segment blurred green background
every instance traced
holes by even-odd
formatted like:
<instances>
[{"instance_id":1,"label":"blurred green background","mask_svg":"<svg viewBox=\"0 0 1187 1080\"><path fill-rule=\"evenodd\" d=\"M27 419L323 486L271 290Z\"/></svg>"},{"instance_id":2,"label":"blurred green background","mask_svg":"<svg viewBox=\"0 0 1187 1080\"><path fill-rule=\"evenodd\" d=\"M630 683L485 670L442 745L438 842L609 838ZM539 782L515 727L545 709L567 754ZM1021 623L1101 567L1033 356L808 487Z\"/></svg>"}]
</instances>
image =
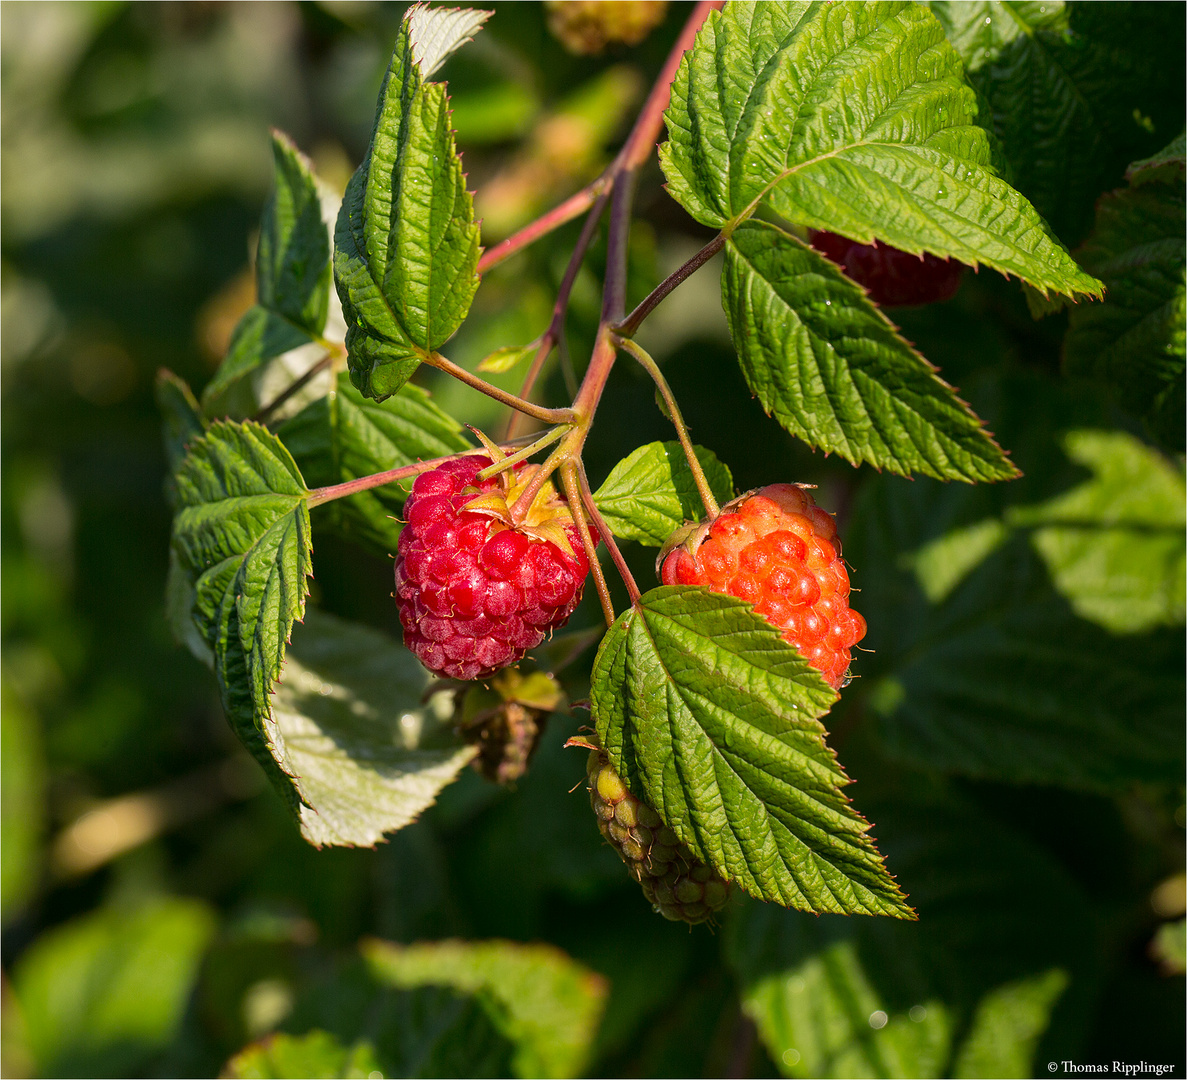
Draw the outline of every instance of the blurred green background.
<instances>
[{"instance_id":1,"label":"blurred green background","mask_svg":"<svg viewBox=\"0 0 1187 1080\"><path fill-rule=\"evenodd\" d=\"M580 791L584 755L559 749L580 720L555 716L529 777L507 793L468 773L422 821L373 851L309 848L226 727L211 675L171 640L162 609L170 523L153 375L166 366L200 389L213 373L237 317L249 303L252 235L271 180L270 125L288 131L328 181L342 186L367 146L375 96L404 5L343 3L7 3L0 5L2 62L3 776L3 1075L214 1075L243 1044L283 1025L304 1032L320 986L341 986L343 958L368 934L400 942L455 937L550 941L610 980L609 1002L588 1069L594 1075L777 1075L739 1002L739 979L753 981L746 942L765 934L831 935L835 920L761 924L781 912L756 915L718 936L658 920L600 839ZM1155 780L1120 794L943 779L885 752L860 702L829 725L894 872L956 833L979 844L981 878L928 870L906 885L937 912L932 951L962 947L991 924L984 969L955 979L952 1000L974 1000L994 980L1045 971L1073 954L1072 991L1042 983L1061 1005L1040 1049L1183 1062L1183 983L1147 951L1164 921L1182 913L1182 786ZM681 7L639 48L576 59L551 39L537 4L502 4L484 32L448 66L458 139L489 243L598 173L680 28ZM813 454L761 415L734 362L710 269L659 309L642 339L665 364L694 433L731 466L739 490L787 477L816 483L845 526L853 500L886 497L875 476ZM1012 416L1003 401L1035 402L1055 384L1063 317L1033 324L1016 286L980 274L950 304L901 316L907 333L987 418L1007 448L1031 436L1032 412ZM499 346L526 343L542 331L577 228L568 227L489 277L449 356L468 367ZM398 635L388 562L317 537L314 602ZM620 364L603 402L587 460L594 485L634 446L670 435L644 376ZM708 239L661 191L654 168L641 189L631 255L638 297ZM597 317L597 249L576 288L569 330L575 363ZM500 413L472 392L423 377L447 412L487 428ZM985 975L1006 937L1028 960ZM1151 655L1162 671L1181 665L1181 636ZM1120 424L1097 393L1077 413ZM629 552L640 581L651 581L651 551ZM896 948L893 929L860 945L865 951ZM1039 494L1062 490L1078 472L1038 482ZM854 559L856 577L894 554ZM573 625L595 625L598 615L587 600ZM564 378L554 369L546 391L560 401Z\"/></svg>"}]
</instances>

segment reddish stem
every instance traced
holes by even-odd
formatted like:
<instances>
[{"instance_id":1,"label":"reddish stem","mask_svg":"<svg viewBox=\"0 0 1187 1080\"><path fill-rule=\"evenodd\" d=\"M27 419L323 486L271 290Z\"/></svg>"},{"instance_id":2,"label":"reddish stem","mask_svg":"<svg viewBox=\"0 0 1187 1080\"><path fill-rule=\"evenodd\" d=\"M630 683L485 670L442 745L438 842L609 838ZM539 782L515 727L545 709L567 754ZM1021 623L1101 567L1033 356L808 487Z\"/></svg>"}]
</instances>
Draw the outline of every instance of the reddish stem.
<instances>
[{"instance_id":1,"label":"reddish stem","mask_svg":"<svg viewBox=\"0 0 1187 1080\"><path fill-rule=\"evenodd\" d=\"M588 209L607 188L610 182L607 174L604 174L542 216L485 252L479 259L477 271L480 276L502 261L526 247L541 237L572 220Z\"/></svg>"}]
</instances>

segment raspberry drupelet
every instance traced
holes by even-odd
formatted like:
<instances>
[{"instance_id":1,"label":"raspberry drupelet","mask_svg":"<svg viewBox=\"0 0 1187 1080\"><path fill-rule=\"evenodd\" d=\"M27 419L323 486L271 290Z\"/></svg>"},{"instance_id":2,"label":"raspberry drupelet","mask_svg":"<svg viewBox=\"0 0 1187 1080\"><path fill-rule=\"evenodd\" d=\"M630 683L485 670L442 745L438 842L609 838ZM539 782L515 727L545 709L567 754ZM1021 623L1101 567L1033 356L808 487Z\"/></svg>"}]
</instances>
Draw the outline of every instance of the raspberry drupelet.
<instances>
[{"instance_id":1,"label":"raspberry drupelet","mask_svg":"<svg viewBox=\"0 0 1187 1080\"><path fill-rule=\"evenodd\" d=\"M537 467L521 465L483 481L476 474L493 464L489 457L475 455L453 459L417 477L405 508L406 524L399 537L395 570L396 598L406 646L433 673L464 680L482 679L520 659L551 631L567 622L580 600L589 565L568 505L547 482L520 521L514 523L510 509Z\"/></svg>"},{"instance_id":2,"label":"raspberry drupelet","mask_svg":"<svg viewBox=\"0 0 1187 1080\"><path fill-rule=\"evenodd\" d=\"M670 551L664 559L660 576L665 585L698 585L754 603L755 610L780 631L783 639L800 651L834 689L839 689L847 677L852 647L864 637L867 628L863 617L849 607L850 582L840 552L833 516L818 508L806 490L794 484L772 484L726 505L719 516L695 530L684 543Z\"/></svg>"}]
</instances>

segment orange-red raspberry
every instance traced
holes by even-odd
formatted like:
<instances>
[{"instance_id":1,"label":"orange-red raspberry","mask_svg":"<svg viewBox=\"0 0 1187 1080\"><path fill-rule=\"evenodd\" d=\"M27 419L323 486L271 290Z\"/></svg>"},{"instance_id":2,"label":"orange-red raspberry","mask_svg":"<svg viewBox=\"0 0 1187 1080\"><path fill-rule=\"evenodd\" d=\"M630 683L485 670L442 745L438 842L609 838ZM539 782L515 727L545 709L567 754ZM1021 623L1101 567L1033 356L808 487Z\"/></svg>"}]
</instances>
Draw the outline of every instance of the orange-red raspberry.
<instances>
[{"instance_id":1,"label":"orange-red raspberry","mask_svg":"<svg viewBox=\"0 0 1187 1080\"><path fill-rule=\"evenodd\" d=\"M578 604L589 566L567 503L546 483L523 518L515 522L510 509L536 467L522 465L483 481L476 474L493 464L487 456L469 456L454 459L418 476L405 507L406 524L399 537L395 570L396 597L405 643L425 667L438 674L462 680L482 679L520 659L550 632L566 622Z\"/></svg>"},{"instance_id":2,"label":"orange-red raspberry","mask_svg":"<svg viewBox=\"0 0 1187 1080\"><path fill-rule=\"evenodd\" d=\"M662 563L661 578L665 585L694 585L747 600L838 690L846 679L851 659L851 648L866 635L864 618L849 607L850 579L841 558L834 517L817 507L807 491L793 484L772 484L728 504L716 519L696 530L685 543L671 550Z\"/></svg>"}]
</instances>

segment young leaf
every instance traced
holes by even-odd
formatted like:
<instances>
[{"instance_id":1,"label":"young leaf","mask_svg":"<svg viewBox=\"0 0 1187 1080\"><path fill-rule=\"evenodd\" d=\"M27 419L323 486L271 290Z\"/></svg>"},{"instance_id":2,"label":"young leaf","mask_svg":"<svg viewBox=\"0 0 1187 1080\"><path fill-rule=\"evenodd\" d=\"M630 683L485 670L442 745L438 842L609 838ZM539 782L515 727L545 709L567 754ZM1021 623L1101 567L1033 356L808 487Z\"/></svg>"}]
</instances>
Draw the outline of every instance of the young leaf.
<instances>
[{"instance_id":1,"label":"young leaf","mask_svg":"<svg viewBox=\"0 0 1187 1080\"><path fill-rule=\"evenodd\" d=\"M1091 224L1093 206L1102 189L1116 185L1127 163L1165 139L1183 122L1179 90L1183 82L1183 11L1158 5L1081 5L1049 0L1039 3L934 0L929 4L963 61L969 78L987 107L980 122L995 133L1010 167L1011 181L1069 245L1078 242Z\"/></svg>"},{"instance_id":2,"label":"young leaf","mask_svg":"<svg viewBox=\"0 0 1187 1080\"><path fill-rule=\"evenodd\" d=\"M270 700L293 623L302 616L311 566L311 541L306 487L291 456L278 439L259 424L215 422L203 437L191 441L190 452L177 474L178 504L172 543L182 570L194 589L192 617L212 651L223 705L233 729L295 810L301 789L286 761L283 738L271 715Z\"/></svg>"},{"instance_id":3,"label":"young leaf","mask_svg":"<svg viewBox=\"0 0 1187 1080\"><path fill-rule=\"evenodd\" d=\"M1100 296L1100 284L1080 270L1026 199L995 175L987 134L976 125L977 98L964 82L961 62L932 13L911 3L818 5L739 2L710 15L678 69L666 118L670 137L660 153L670 192L699 222L729 232L762 205L799 225L838 232L865 244L877 239L914 254L926 252L1015 275L1043 291Z\"/></svg>"},{"instance_id":4,"label":"young leaf","mask_svg":"<svg viewBox=\"0 0 1187 1080\"><path fill-rule=\"evenodd\" d=\"M1010 782L1053 784L1098 791L1125 790L1135 782L1170 782L1183 768L1181 655L1183 480L1133 437L1088 426L1097 410L1070 401L1064 388L1034 377L1009 379L995 394L1012 408L994 421L1012 436L1026 478L1008 487L957 489L930 481L880 477L860 494L846 543L846 557L861 573L861 611L870 626L854 692L866 695L882 741L894 756L935 768Z\"/></svg>"},{"instance_id":5,"label":"young leaf","mask_svg":"<svg viewBox=\"0 0 1187 1080\"><path fill-rule=\"evenodd\" d=\"M539 343L533 342L526 345L502 347L489 354L477 366L477 370L490 373L502 373L510 370L537 351Z\"/></svg>"},{"instance_id":6,"label":"young leaf","mask_svg":"<svg viewBox=\"0 0 1187 1080\"><path fill-rule=\"evenodd\" d=\"M727 243L721 292L745 379L768 413L772 413L787 430L827 452L835 452L854 464L864 461L906 476L914 473L973 482L1014 478L1019 474L970 409L903 338L885 316L838 267L791 234L763 222L745 222L736 229Z\"/></svg>"},{"instance_id":7,"label":"young leaf","mask_svg":"<svg viewBox=\"0 0 1187 1080\"><path fill-rule=\"evenodd\" d=\"M911 777L911 790L901 788L875 807L887 853L919 909L919 923L814 918L752 903L739 911L727 934L727 955L741 982L743 1009L755 1022L763 1042L786 1076L960 1077L1033 1075L1031 1061L1057 1001L1067 1013L1083 1013L1088 1003L1078 995L1065 993L1072 975L1087 975L1083 934L1090 932L1091 913L1083 893L1046 854L950 795L928 790L926 779Z\"/></svg>"},{"instance_id":8,"label":"young leaf","mask_svg":"<svg viewBox=\"0 0 1187 1080\"><path fill-rule=\"evenodd\" d=\"M128 910L110 906L64 923L39 936L20 958L12 979L27 1027L38 1076L129 1076L141 1073L178 1032L203 955L215 929L214 914L198 900L158 899Z\"/></svg>"},{"instance_id":9,"label":"young leaf","mask_svg":"<svg viewBox=\"0 0 1187 1080\"><path fill-rule=\"evenodd\" d=\"M820 720L836 696L793 648L744 601L698 589L663 586L646 594L606 635L595 663L591 692L598 735L613 764L640 798L651 804L698 857L756 897L810 911L914 916L867 834L869 826L851 807L841 788L850 783L826 743Z\"/></svg>"},{"instance_id":10,"label":"young leaf","mask_svg":"<svg viewBox=\"0 0 1187 1080\"><path fill-rule=\"evenodd\" d=\"M334 274L348 328L346 340L352 379L365 396L381 400L403 386L421 360L444 344L465 318L478 283L479 230L449 123L448 101L443 84L427 82L411 38L412 26L407 19L401 25L391 61L380 92L372 139L365 159L347 187L336 228ZM419 19L433 15L420 9Z\"/></svg>"},{"instance_id":11,"label":"young leaf","mask_svg":"<svg viewBox=\"0 0 1187 1080\"><path fill-rule=\"evenodd\" d=\"M256 260L257 303L245 313L234 331L227 355L215 376L203 391L202 402L209 412L234 384L269 359L306 344L320 335L325 327L329 302L330 262L329 231L322 217L321 194L310 164L286 135L274 129L272 139L276 185L263 214Z\"/></svg>"},{"instance_id":12,"label":"young leaf","mask_svg":"<svg viewBox=\"0 0 1187 1080\"><path fill-rule=\"evenodd\" d=\"M476 752L422 704L428 677L413 655L382 633L311 610L294 635L273 704L274 721L283 739L286 766L300 777L305 804L300 809L301 832L312 845L374 846L387 833L409 824L431 805L439 791L454 780Z\"/></svg>"},{"instance_id":13,"label":"young leaf","mask_svg":"<svg viewBox=\"0 0 1187 1080\"><path fill-rule=\"evenodd\" d=\"M362 947L373 975L390 985L403 988L443 984L471 994L490 996L503 1019L500 1027L516 1046L513 1064L517 1077L574 1077L583 1075L609 990L604 979L553 946L502 941L473 942L447 941L407 946L373 940Z\"/></svg>"},{"instance_id":14,"label":"young leaf","mask_svg":"<svg viewBox=\"0 0 1187 1080\"><path fill-rule=\"evenodd\" d=\"M1094 377L1111 386L1124 408L1145 421L1154 435L1168 448L1181 451L1184 445L1184 379L1187 362L1187 255L1182 238L1187 227L1182 181L1168 184L1152 183L1102 196L1097 205L1096 228L1077 254L1084 265L1103 279L1109 291L1104 304L1072 311L1064 344L1064 364L1068 373Z\"/></svg>"},{"instance_id":15,"label":"young leaf","mask_svg":"<svg viewBox=\"0 0 1187 1080\"><path fill-rule=\"evenodd\" d=\"M363 398L344 373L339 375L333 392L311 403L279 428L278 433L310 487L327 486L409 464L471 449L471 444L461 435L462 426L438 408L422 388L409 383L381 404ZM400 531L399 513L412 483L408 481L386 485L326 504L318 510L319 518L347 537L362 542L378 554L392 554Z\"/></svg>"},{"instance_id":16,"label":"young leaf","mask_svg":"<svg viewBox=\"0 0 1187 1080\"><path fill-rule=\"evenodd\" d=\"M679 441L651 443L638 448L615 466L593 497L607 524L616 537L652 546L661 546L684 522L700 520L704 512L693 476ZM734 496L732 475L712 451L698 446L694 450L719 503L729 502Z\"/></svg>"}]
</instances>

